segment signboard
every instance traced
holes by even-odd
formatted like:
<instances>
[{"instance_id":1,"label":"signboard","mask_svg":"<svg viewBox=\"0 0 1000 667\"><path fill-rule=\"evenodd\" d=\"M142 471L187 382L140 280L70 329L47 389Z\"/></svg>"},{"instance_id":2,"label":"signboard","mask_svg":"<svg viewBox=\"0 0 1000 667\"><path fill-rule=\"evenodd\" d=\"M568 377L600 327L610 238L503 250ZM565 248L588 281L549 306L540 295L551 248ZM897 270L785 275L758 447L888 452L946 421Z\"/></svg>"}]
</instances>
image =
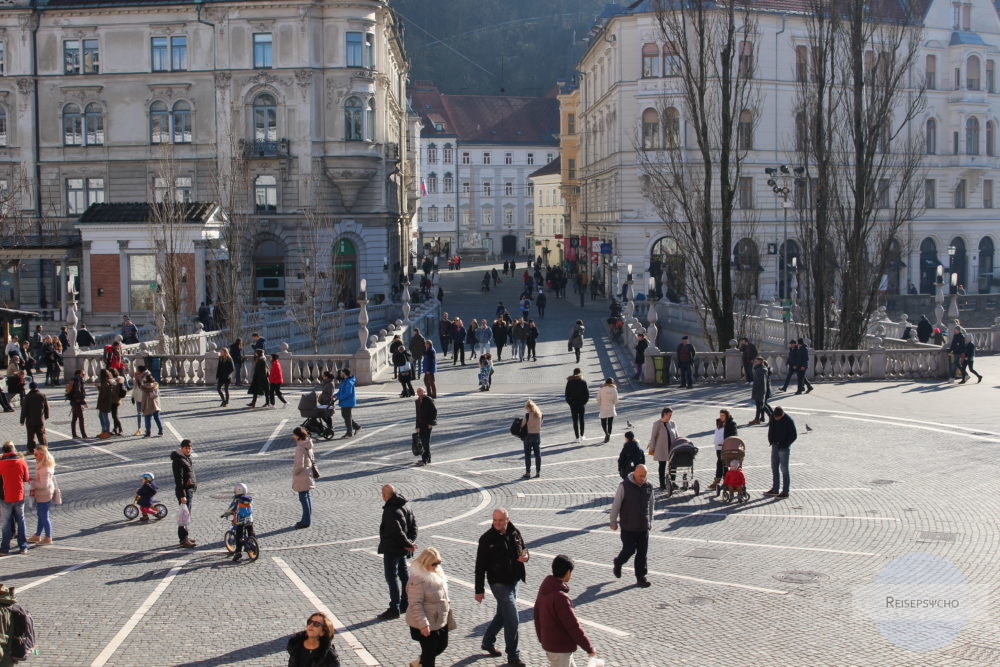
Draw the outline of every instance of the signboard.
<instances>
[{"instance_id":1,"label":"signboard","mask_svg":"<svg viewBox=\"0 0 1000 667\"><path fill-rule=\"evenodd\" d=\"M600 254L612 254L612 244L609 242L605 242L600 244Z\"/></svg>"},{"instance_id":2,"label":"signboard","mask_svg":"<svg viewBox=\"0 0 1000 667\"><path fill-rule=\"evenodd\" d=\"M600 241L595 239L591 239L591 253L601 253L601 245L602 245Z\"/></svg>"},{"instance_id":3,"label":"signboard","mask_svg":"<svg viewBox=\"0 0 1000 667\"><path fill-rule=\"evenodd\" d=\"M570 238L570 248L578 248L580 245L580 238L576 236L574 236Z\"/></svg>"}]
</instances>

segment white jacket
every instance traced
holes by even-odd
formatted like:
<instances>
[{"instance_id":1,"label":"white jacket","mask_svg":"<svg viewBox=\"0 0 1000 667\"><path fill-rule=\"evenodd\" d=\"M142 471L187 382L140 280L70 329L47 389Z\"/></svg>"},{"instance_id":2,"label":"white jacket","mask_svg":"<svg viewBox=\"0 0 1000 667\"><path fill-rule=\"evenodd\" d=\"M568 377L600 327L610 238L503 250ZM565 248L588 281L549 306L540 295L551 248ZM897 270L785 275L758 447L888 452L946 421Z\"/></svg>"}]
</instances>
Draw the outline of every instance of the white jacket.
<instances>
[{"instance_id":1,"label":"white jacket","mask_svg":"<svg viewBox=\"0 0 1000 667\"><path fill-rule=\"evenodd\" d=\"M617 416L616 408L619 398L617 389L612 385L602 385L598 390L596 396L596 400L599 410L599 418L611 418Z\"/></svg>"},{"instance_id":2,"label":"white jacket","mask_svg":"<svg viewBox=\"0 0 1000 667\"><path fill-rule=\"evenodd\" d=\"M446 625L450 603L448 592L447 579L443 572L430 573L419 566L415 565L409 568L409 577L406 589L408 604L405 614L405 620L410 627L418 629L429 627L431 631L440 629Z\"/></svg>"}]
</instances>

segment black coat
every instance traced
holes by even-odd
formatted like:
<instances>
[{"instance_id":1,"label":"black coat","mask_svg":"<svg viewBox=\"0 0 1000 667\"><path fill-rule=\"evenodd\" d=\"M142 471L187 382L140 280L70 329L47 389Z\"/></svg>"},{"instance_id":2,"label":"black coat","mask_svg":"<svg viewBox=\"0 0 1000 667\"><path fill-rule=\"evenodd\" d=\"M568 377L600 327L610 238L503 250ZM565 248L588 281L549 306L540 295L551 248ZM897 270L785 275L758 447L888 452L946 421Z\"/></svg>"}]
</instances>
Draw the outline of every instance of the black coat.
<instances>
[{"instance_id":1,"label":"black coat","mask_svg":"<svg viewBox=\"0 0 1000 667\"><path fill-rule=\"evenodd\" d=\"M507 344L509 333L509 329L504 323L495 323L492 327L492 332L494 341L499 348Z\"/></svg>"},{"instance_id":2,"label":"black coat","mask_svg":"<svg viewBox=\"0 0 1000 667\"><path fill-rule=\"evenodd\" d=\"M795 423L787 413L780 419L772 418L769 423L768 432L768 440L771 445L780 448L787 448L797 439L797 433Z\"/></svg>"},{"instance_id":3,"label":"black coat","mask_svg":"<svg viewBox=\"0 0 1000 667\"><path fill-rule=\"evenodd\" d=\"M226 358L224 359L220 357L217 364L216 377L217 381L228 381L235 369L235 366L232 358Z\"/></svg>"},{"instance_id":4,"label":"black coat","mask_svg":"<svg viewBox=\"0 0 1000 667\"><path fill-rule=\"evenodd\" d=\"M288 667L340 667L339 657L333 644L332 638L322 638L318 648L309 660L300 660L299 655L306 638L306 631L300 631L289 638L286 649L289 654Z\"/></svg>"},{"instance_id":5,"label":"black coat","mask_svg":"<svg viewBox=\"0 0 1000 667\"><path fill-rule=\"evenodd\" d=\"M377 553L397 556L406 552L409 548L414 546L418 531L416 520L412 512L406 507L407 499L396 492L383 506L382 516L379 531L379 543L377 549Z\"/></svg>"},{"instance_id":6,"label":"black coat","mask_svg":"<svg viewBox=\"0 0 1000 667\"><path fill-rule=\"evenodd\" d=\"M474 590L477 595L485 592L485 582L512 585L519 581L526 581L525 564L518 561L518 554L524 550L524 542L520 533L513 523L508 523L506 531L502 536L492 525L479 539L475 564L475 577Z\"/></svg>"},{"instance_id":7,"label":"black coat","mask_svg":"<svg viewBox=\"0 0 1000 667\"><path fill-rule=\"evenodd\" d=\"M253 375L249 387L248 394L259 395L266 395L269 388L267 362L263 359L257 359L254 363Z\"/></svg>"},{"instance_id":8,"label":"black coat","mask_svg":"<svg viewBox=\"0 0 1000 667\"><path fill-rule=\"evenodd\" d=\"M30 391L22 398L21 405L20 423L25 425L36 426L43 425L45 420L49 418L49 408L46 396L36 389Z\"/></svg>"},{"instance_id":9,"label":"black coat","mask_svg":"<svg viewBox=\"0 0 1000 667\"><path fill-rule=\"evenodd\" d=\"M618 459L618 472L624 481L637 465L645 463L645 456L637 441L633 440L627 440L620 453Z\"/></svg>"},{"instance_id":10,"label":"black coat","mask_svg":"<svg viewBox=\"0 0 1000 667\"><path fill-rule=\"evenodd\" d=\"M590 397L589 389L586 382L578 374L568 377L564 394L566 402L572 406L583 406L589 401Z\"/></svg>"},{"instance_id":11,"label":"black coat","mask_svg":"<svg viewBox=\"0 0 1000 667\"><path fill-rule=\"evenodd\" d=\"M645 352L649 345L648 340L643 339L639 339L636 344L636 347L634 360L636 364L644 364L645 358Z\"/></svg>"},{"instance_id":12,"label":"black coat","mask_svg":"<svg viewBox=\"0 0 1000 667\"><path fill-rule=\"evenodd\" d=\"M191 457L183 454L178 450L174 450L170 455L175 486L175 493L178 499L184 496L184 491L188 490L195 491L197 488L196 478Z\"/></svg>"},{"instance_id":13,"label":"black coat","mask_svg":"<svg viewBox=\"0 0 1000 667\"><path fill-rule=\"evenodd\" d=\"M922 316L916 327L918 340L922 343L926 343L929 341L933 331L933 328L930 322L925 316Z\"/></svg>"},{"instance_id":14,"label":"black coat","mask_svg":"<svg viewBox=\"0 0 1000 667\"><path fill-rule=\"evenodd\" d=\"M437 411L434 401L430 397L426 395L422 398L415 399L416 419L416 425L419 427L427 427L436 425Z\"/></svg>"},{"instance_id":15,"label":"black coat","mask_svg":"<svg viewBox=\"0 0 1000 667\"><path fill-rule=\"evenodd\" d=\"M91 333L86 329L82 329L77 333L76 342L79 347L89 347L94 345L96 341Z\"/></svg>"}]
</instances>

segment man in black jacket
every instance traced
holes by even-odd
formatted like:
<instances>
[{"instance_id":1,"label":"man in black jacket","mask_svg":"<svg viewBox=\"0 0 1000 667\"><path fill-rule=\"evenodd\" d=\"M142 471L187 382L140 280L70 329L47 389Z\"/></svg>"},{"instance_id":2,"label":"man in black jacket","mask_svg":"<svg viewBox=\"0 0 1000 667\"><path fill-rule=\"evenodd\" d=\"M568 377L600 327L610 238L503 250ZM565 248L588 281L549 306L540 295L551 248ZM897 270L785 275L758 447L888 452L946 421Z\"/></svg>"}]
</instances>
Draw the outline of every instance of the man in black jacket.
<instances>
[{"instance_id":1,"label":"man in black jacket","mask_svg":"<svg viewBox=\"0 0 1000 667\"><path fill-rule=\"evenodd\" d=\"M436 423L437 411L433 400L426 393L424 387L418 387L416 391L417 397L415 401L416 413L416 429L422 448L421 461L417 462L417 467L431 463L431 457L429 444L430 440L431 430Z\"/></svg>"},{"instance_id":2,"label":"man in black jacket","mask_svg":"<svg viewBox=\"0 0 1000 667\"><path fill-rule=\"evenodd\" d=\"M376 551L383 555L385 578L389 588L390 600L388 609L376 617L381 620L389 620L399 618L400 614L406 610L408 603L406 591L408 576L406 558L416 550L417 524L414 515L406 506L407 499L396 492L392 485L387 484L382 487L381 494L384 502L379 532L380 540Z\"/></svg>"},{"instance_id":3,"label":"man in black jacket","mask_svg":"<svg viewBox=\"0 0 1000 667\"><path fill-rule=\"evenodd\" d=\"M585 406L591 396L586 382L582 377L581 369L575 368L572 375L568 377L564 392L564 399L570 407L575 437L575 442L580 443L584 435Z\"/></svg>"},{"instance_id":4,"label":"man in black jacket","mask_svg":"<svg viewBox=\"0 0 1000 667\"><path fill-rule=\"evenodd\" d=\"M785 498L789 497L789 488L790 484L789 469L790 447L797 437L797 431L793 420L785 413L781 407L775 407L768 429L768 438L771 448L772 486L764 495ZM779 493L779 483L782 488Z\"/></svg>"},{"instance_id":5,"label":"man in black jacket","mask_svg":"<svg viewBox=\"0 0 1000 667\"><path fill-rule=\"evenodd\" d=\"M748 338L742 337L739 341L739 347L741 354L745 378L747 383L752 383L754 380L754 361L758 354L756 346L749 342Z\"/></svg>"},{"instance_id":6,"label":"man in black jacket","mask_svg":"<svg viewBox=\"0 0 1000 667\"><path fill-rule=\"evenodd\" d=\"M789 346L786 359L787 372L785 380L781 389L782 393L786 391L793 375L796 373L796 369L799 362L798 344L795 339L789 341Z\"/></svg>"},{"instance_id":7,"label":"man in black jacket","mask_svg":"<svg viewBox=\"0 0 1000 667\"><path fill-rule=\"evenodd\" d=\"M797 365L795 370L797 378L797 394L803 393L803 388L806 387L806 393L810 393L814 387L806 377L806 373L809 359L808 348L803 339L801 337L797 342L797 358L796 356Z\"/></svg>"},{"instance_id":8,"label":"man in black jacket","mask_svg":"<svg viewBox=\"0 0 1000 667\"><path fill-rule=\"evenodd\" d=\"M475 565L475 600L481 603L484 598L485 582L489 583L493 595L497 603L497 611L486 629L481 646L482 650L494 657L500 657L501 653L494 646L499 630L503 628L508 664L521 667L525 664L520 660L518 615L516 601L519 583L526 581L525 565L529 558L521 533L509 520L507 509L499 508L493 512L492 525L479 539Z\"/></svg>"},{"instance_id":9,"label":"man in black jacket","mask_svg":"<svg viewBox=\"0 0 1000 667\"><path fill-rule=\"evenodd\" d=\"M179 502L187 505L189 511L192 510L193 497L197 487L195 473L193 469L192 450L192 442L188 439L184 439L177 450L173 451L170 455L175 486L175 494ZM181 547L192 548L197 544L190 536L186 525L178 524L178 538Z\"/></svg>"},{"instance_id":10,"label":"man in black jacket","mask_svg":"<svg viewBox=\"0 0 1000 667\"><path fill-rule=\"evenodd\" d=\"M693 388L693 367L696 355L696 351L693 345L689 341L689 337L685 335L681 339L681 343L677 346L676 353L676 362L679 370L680 378L680 387L689 389Z\"/></svg>"},{"instance_id":11,"label":"man in black jacket","mask_svg":"<svg viewBox=\"0 0 1000 667\"><path fill-rule=\"evenodd\" d=\"M27 437L27 450L29 454L33 453L36 445L35 441L36 436L40 445L47 445L47 441L45 429L45 422L49 417L49 408L46 396L39 391L36 382L31 382L29 386L30 391L22 398L21 404L20 423L25 426Z\"/></svg>"}]
</instances>

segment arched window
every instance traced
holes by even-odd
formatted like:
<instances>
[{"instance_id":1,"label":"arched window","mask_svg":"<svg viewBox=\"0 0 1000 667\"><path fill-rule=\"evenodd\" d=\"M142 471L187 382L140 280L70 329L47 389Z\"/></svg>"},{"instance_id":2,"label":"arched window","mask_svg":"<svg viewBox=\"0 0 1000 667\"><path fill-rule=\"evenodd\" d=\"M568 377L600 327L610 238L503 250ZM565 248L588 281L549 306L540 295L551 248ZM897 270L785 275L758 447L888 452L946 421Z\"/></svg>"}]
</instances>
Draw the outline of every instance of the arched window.
<instances>
[{"instance_id":1,"label":"arched window","mask_svg":"<svg viewBox=\"0 0 1000 667\"><path fill-rule=\"evenodd\" d=\"M169 114L167 105L159 100L151 104L150 109L150 140L151 144L161 144L168 143L170 138L169 121Z\"/></svg>"},{"instance_id":2,"label":"arched window","mask_svg":"<svg viewBox=\"0 0 1000 667\"><path fill-rule=\"evenodd\" d=\"M969 90L980 90L980 60L977 56L973 55L968 58L966 65L966 88Z\"/></svg>"},{"instance_id":3,"label":"arched window","mask_svg":"<svg viewBox=\"0 0 1000 667\"><path fill-rule=\"evenodd\" d=\"M277 209L277 190L276 177L272 175L260 175L255 178L254 183L254 194L255 210L258 212L275 212Z\"/></svg>"},{"instance_id":4,"label":"arched window","mask_svg":"<svg viewBox=\"0 0 1000 667\"><path fill-rule=\"evenodd\" d=\"M996 154L995 140L996 136L996 123L993 121L987 121L986 126L986 154L989 156L995 156Z\"/></svg>"},{"instance_id":5,"label":"arched window","mask_svg":"<svg viewBox=\"0 0 1000 667\"><path fill-rule=\"evenodd\" d=\"M681 59L677 52L676 44L673 42L667 42L663 48L663 76L668 77L679 76L681 73Z\"/></svg>"},{"instance_id":6,"label":"arched window","mask_svg":"<svg viewBox=\"0 0 1000 667\"><path fill-rule=\"evenodd\" d=\"M932 90L936 89L936 56L932 55L927 55L925 62L925 89Z\"/></svg>"},{"instance_id":7,"label":"arched window","mask_svg":"<svg viewBox=\"0 0 1000 667\"><path fill-rule=\"evenodd\" d=\"M975 117L970 117L966 123L966 154L971 155L979 155L979 120Z\"/></svg>"},{"instance_id":8,"label":"arched window","mask_svg":"<svg viewBox=\"0 0 1000 667\"><path fill-rule=\"evenodd\" d=\"M183 100L176 101L172 108L172 135L174 143L190 143L192 140L192 130L191 107L190 103Z\"/></svg>"},{"instance_id":9,"label":"arched window","mask_svg":"<svg viewBox=\"0 0 1000 667\"><path fill-rule=\"evenodd\" d=\"M653 78L659 76L659 68L660 50L656 43L645 43L642 48L642 74L643 78Z\"/></svg>"},{"instance_id":10,"label":"arched window","mask_svg":"<svg viewBox=\"0 0 1000 667\"><path fill-rule=\"evenodd\" d=\"M5 107L0 106L0 146L6 146L8 142L7 111Z\"/></svg>"},{"instance_id":11,"label":"arched window","mask_svg":"<svg viewBox=\"0 0 1000 667\"><path fill-rule=\"evenodd\" d=\"M427 186L428 194L436 194L438 190L438 178L436 172L432 172L428 175L427 182Z\"/></svg>"},{"instance_id":12,"label":"arched window","mask_svg":"<svg viewBox=\"0 0 1000 667\"><path fill-rule=\"evenodd\" d=\"M937 254L936 244L933 238L927 237L920 243L920 293L925 294L933 294L937 268L940 265Z\"/></svg>"},{"instance_id":13,"label":"arched window","mask_svg":"<svg viewBox=\"0 0 1000 667\"><path fill-rule=\"evenodd\" d=\"M742 299L756 299L758 295L758 279L763 269L760 264L757 244L752 239L743 238L734 246L733 261L733 267L735 283L735 297Z\"/></svg>"},{"instance_id":14,"label":"arched window","mask_svg":"<svg viewBox=\"0 0 1000 667\"><path fill-rule=\"evenodd\" d=\"M255 291L258 301L274 305L283 303L285 298L285 260L286 252L284 246L275 240L267 239L258 243L254 250L253 255Z\"/></svg>"},{"instance_id":15,"label":"arched window","mask_svg":"<svg viewBox=\"0 0 1000 667\"><path fill-rule=\"evenodd\" d=\"M437 144L432 143L427 146L427 164L436 164L438 159L438 153Z\"/></svg>"},{"instance_id":16,"label":"arched window","mask_svg":"<svg viewBox=\"0 0 1000 667\"><path fill-rule=\"evenodd\" d=\"M453 145L447 142L444 146L443 151L442 162L445 164L450 164L454 161L453 152Z\"/></svg>"},{"instance_id":17,"label":"arched window","mask_svg":"<svg viewBox=\"0 0 1000 667\"><path fill-rule=\"evenodd\" d=\"M925 152L929 155L936 154L936 135L937 125L935 119L931 118L926 121L925 132L925 145L926 149Z\"/></svg>"},{"instance_id":18,"label":"arched window","mask_svg":"<svg viewBox=\"0 0 1000 667\"><path fill-rule=\"evenodd\" d=\"M795 150L801 153L806 152L808 144L808 129L806 121L806 114L802 111L798 111L795 116Z\"/></svg>"},{"instance_id":19,"label":"arched window","mask_svg":"<svg viewBox=\"0 0 1000 667\"><path fill-rule=\"evenodd\" d=\"M83 145L83 117L79 106L75 104L68 104L62 109L63 121L64 145Z\"/></svg>"},{"instance_id":20,"label":"arched window","mask_svg":"<svg viewBox=\"0 0 1000 667\"><path fill-rule=\"evenodd\" d=\"M738 145L740 150L748 151L753 149L753 115L751 111L747 110L743 110L740 115L738 127Z\"/></svg>"},{"instance_id":21,"label":"arched window","mask_svg":"<svg viewBox=\"0 0 1000 667\"><path fill-rule=\"evenodd\" d=\"M373 98L368 101L366 116L366 123L365 132L366 140L373 143L376 139L376 111L374 99Z\"/></svg>"},{"instance_id":22,"label":"arched window","mask_svg":"<svg viewBox=\"0 0 1000 667\"><path fill-rule=\"evenodd\" d=\"M85 107L84 116L85 145L102 145L104 142L104 134L103 111L99 105L95 103L90 103Z\"/></svg>"},{"instance_id":23,"label":"arched window","mask_svg":"<svg viewBox=\"0 0 1000 667\"><path fill-rule=\"evenodd\" d=\"M796 59L795 65L796 69L796 80L799 82L806 82L808 79L808 50L806 46L801 45L796 47L795 51Z\"/></svg>"},{"instance_id":24,"label":"arched window","mask_svg":"<svg viewBox=\"0 0 1000 667\"><path fill-rule=\"evenodd\" d=\"M333 289L337 303L342 303L349 308L356 307L356 290L358 286L358 255L355 245L349 238L342 237L334 242L332 255L333 277Z\"/></svg>"},{"instance_id":25,"label":"arched window","mask_svg":"<svg viewBox=\"0 0 1000 667\"><path fill-rule=\"evenodd\" d=\"M277 104L274 96L268 93L261 93L253 99L254 142L270 142L277 141Z\"/></svg>"},{"instance_id":26,"label":"arched window","mask_svg":"<svg viewBox=\"0 0 1000 667\"><path fill-rule=\"evenodd\" d=\"M655 109L648 108L643 112L642 119L642 144L644 149L654 149L659 148L659 143L658 139L659 131L659 116Z\"/></svg>"},{"instance_id":27,"label":"arched window","mask_svg":"<svg viewBox=\"0 0 1000 667\"><path fill-rule=\"evenodd\" d=\"M664 113L664 129L665 145L669 148L677 148L680 144L680 120L679 111L674 107L668 107Z\"/></svg>"},{"instance_id":28,"label":"arched window","mask_svg":"<svg viewBox=\"0 0 1000 667\"><path fill-rule=\"evenodd\" d=\"M362 102L358 97L352 96L346 100L344 107L345 119L345 140L350 141L360 141L364 139L363 130L363 113Z\"/></svg>"},{"instance_id":29,"label":"arched window","mask_svg":"<svg viewBox=\"0 0 1000 667\"><path fill-rule=\"evenodd\" d=\"M675 237L663 237L655 243L651 252L649 272L655 279L657 292L666 296L671 302L678 303L686 292L685 261Z\"/></svg>"},{"instance_id":30,"label":"arched window","mask_svg":"<svg viewBox=\"0 0 1000 667\"><path fill-rule=\"evenodd\" d=\"M994 270L994 243L990 237L983 237L979 244L979 261L978 292L982 294L989 293Z\"/></svg>"},{"instance_id":31,"label":"arched window","mask_svg":"<svg viewBox=\"0 0 1000 667\"><path fill-rule=\"evenodd\" d=\"M450 172L445 172L443 179L443 191L446 193L452 193L454 190L454 175Z\"/></svg>"},{"instance_id":32,"label":"arched window","mask_svg":"<svg viewBox=\"0 0 1000 667\"><path fill-rule=\"evenodd\" d=\"M986 81L985 86L988 93L996 93L996 84L995 63L992 59L986 62L985 70L986 76Z\"/></svg>"}]
</instances>

